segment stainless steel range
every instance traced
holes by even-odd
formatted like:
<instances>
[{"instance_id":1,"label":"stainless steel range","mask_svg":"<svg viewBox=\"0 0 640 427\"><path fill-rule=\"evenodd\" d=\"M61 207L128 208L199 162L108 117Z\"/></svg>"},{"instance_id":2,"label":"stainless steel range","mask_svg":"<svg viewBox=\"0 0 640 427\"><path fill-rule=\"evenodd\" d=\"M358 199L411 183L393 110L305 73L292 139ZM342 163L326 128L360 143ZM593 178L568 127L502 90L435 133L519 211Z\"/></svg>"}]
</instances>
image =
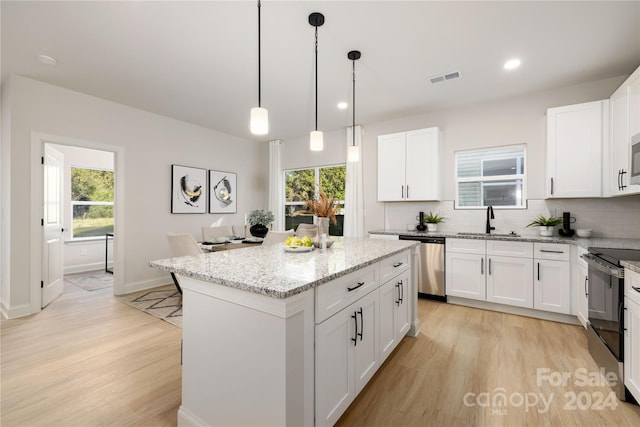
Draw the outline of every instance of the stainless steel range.
<instances>
[{"instance_id":1,"label":"stainless steel range","mask_svg":"<svg viewBox=\"0 0 640 427\"><path fill-rule=\"evenodd\" d=\"M608 372L614 372L617 376L618 380L614 390L620 400L625 400L624 375L624 314L624 268L620 265L620 261L625 260L640 261L640 250L596 248L590 247L587 254L581 256L588 264L588 285L589 307L588 316L589 324L587 330L590 353L596 362Z\"/></svg>"}]
</instances>

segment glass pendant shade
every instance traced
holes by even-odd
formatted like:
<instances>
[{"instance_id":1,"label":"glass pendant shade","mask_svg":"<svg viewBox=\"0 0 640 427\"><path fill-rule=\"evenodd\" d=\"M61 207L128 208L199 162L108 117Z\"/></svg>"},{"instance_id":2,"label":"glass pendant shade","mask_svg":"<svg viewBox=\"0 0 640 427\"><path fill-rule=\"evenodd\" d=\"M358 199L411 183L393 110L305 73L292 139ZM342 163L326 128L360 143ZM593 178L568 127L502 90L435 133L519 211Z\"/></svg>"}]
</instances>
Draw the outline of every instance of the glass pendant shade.
<instances>
[{"instance_id":1,"label":"glass pendant shade","mask_svg":"<svg viewBox=\"0 0 640 427\"><path fill-rule=\"evenodd\" d=\"M310 132L310 150L313 151L322 151L323 149L323 132L321 131L316 131L318 130Z\"/></svg>"},{"instance_id":2,"label":"glass pendant shade","mask_svg":"<svg viewBox=\"0 0 640 427\"><path fill-rule=\"evenodd\" d=\"M250 130L252 134L259 135L263 135L268 134L269 130L268 115L267 109L259 107L255 107L251 109L250 124Z\"/></svg>"},{"instance_id":3,"label":"glass pendant shade","mask_svg":"<svg viewBox=\"0 0 640 427\"><path fill-rule=\"evenodd\" d=\"M348 153L347 157L349 162L358 162L360 158L360 147L356 145L353 145L348 147Z\"/></svg>"}]
</instances>

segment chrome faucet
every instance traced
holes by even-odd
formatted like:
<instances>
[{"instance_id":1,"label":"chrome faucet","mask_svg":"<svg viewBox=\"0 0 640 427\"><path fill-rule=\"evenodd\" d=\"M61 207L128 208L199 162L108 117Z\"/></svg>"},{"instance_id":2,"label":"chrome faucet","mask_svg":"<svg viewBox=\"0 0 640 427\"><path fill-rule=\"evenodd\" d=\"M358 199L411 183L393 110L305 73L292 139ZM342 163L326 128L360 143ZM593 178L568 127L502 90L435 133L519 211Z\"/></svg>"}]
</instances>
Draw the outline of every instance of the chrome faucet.
<instances>
[{"instance_id":1,"label":"chrome faucet","mask_svg":"<svg viewBox=\"0 0 640 427\"><path fill-rule=\"evenodd\" d=\"M489 234L491 233L491 230L495 230L495 227L491 226L491 219L495 219L493 208L490 204L487 208L487 212L486 229L486 233Z\"/></svg>"}]
</instances>

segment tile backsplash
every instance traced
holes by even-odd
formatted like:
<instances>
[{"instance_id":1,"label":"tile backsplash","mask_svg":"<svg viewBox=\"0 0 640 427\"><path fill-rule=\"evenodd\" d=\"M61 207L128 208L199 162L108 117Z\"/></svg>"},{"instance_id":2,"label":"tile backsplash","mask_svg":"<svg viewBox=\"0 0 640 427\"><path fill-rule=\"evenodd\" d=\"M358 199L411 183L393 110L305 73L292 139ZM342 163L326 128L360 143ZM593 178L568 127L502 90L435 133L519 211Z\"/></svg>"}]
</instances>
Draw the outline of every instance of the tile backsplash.
<instances>
[{"instance_id":1,"label":"tile backsplash","mask_svg":"<svg viewBox=\"0 0 640 427\"><path fill-rule=\"evenodd\" d=\"M630 196L626 197L594 199L572 199L528 200L527 209L506 209L494 208L494 218L491 222L495 229L494 233L508 233L512 231L522 235L531 235L539 233L535 227L525 227L538 215L562 217L563 212L570 212L575 221L570 228L593 229L593 237L628 238L640 238L640 196ZM453 201L444 201L440 202L405 202L385 203L385 230L401 230L414 229L418 222L417 217L420 211L437 213L447 219L438 226L440 230L452 232L485 232L486 218L486 209L476 210L453 209Z\"/></svg>"}]
</instances>

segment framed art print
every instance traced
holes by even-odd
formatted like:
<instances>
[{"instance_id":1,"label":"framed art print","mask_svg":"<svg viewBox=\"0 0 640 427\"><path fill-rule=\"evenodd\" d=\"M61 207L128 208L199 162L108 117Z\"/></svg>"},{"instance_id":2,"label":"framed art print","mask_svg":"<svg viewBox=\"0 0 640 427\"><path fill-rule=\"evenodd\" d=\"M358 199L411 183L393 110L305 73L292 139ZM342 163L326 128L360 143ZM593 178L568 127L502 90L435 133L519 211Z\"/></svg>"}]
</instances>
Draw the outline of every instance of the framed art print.
<instances>
[{"instance_id":1,"label":"framed art print","mask_svg":"<svg viewBox=\"0 0 640 427\"><path fill-rule=\"evenodd\" d=\"M206 213L207 193L207 175L205 169L176 165L172 165L172 182L171 205L171 213Z\"/></svg>"},{"instance_id":2,"label":"framed art print","mask_svg":"<svg viewBox=\"0 0 640 427\"><path fill-rule=\"evenodd\" d=\"M236 173L211 170L209 172L209 184L210 188L209 197L209 213L236 213L237 209L237 198Z\"/></svg>"}]
</instances>

